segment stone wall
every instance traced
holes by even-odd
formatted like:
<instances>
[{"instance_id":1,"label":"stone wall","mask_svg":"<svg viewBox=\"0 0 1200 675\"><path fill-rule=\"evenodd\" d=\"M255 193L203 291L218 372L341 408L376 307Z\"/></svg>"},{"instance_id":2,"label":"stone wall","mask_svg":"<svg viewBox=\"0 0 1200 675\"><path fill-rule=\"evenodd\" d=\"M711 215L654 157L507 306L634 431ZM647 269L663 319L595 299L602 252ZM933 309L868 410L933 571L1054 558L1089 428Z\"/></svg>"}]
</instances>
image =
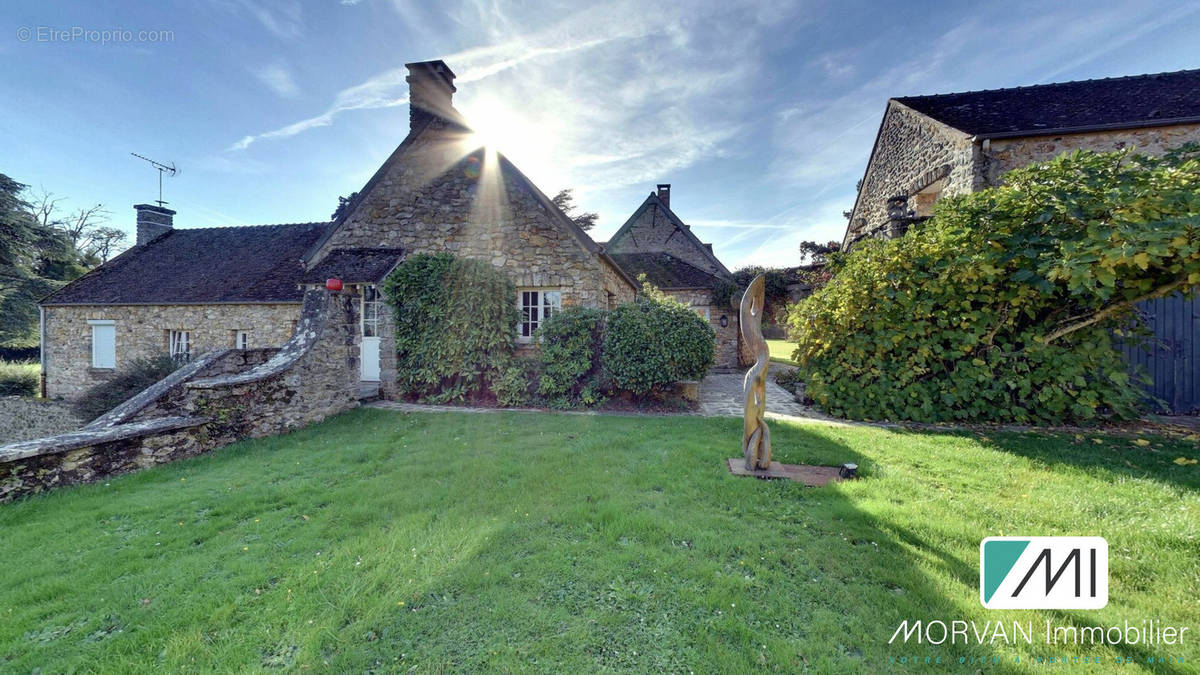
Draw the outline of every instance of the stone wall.
<instances>
[{"instance_id":1,"label":"stone wall","mask_svg":"<svg viewBox=\"0 0 1200 675\"><path fill-rule=\"evenodd\" d=\"M849 242L886 226L888 221L886 200L897 195L911 196L941 179L947 181L942 196L972 192L974 180L973 146L968 135L929 118L895 101L889 101L877 141L860 189L846 238Z\"/></svg>"},{"instance_id":2,"label":"stone wall","mask_svg":"<svg viewBox=\"0 0 1200 675\"><path fill-rule=\"evenodd\" d=\"M711 305L711 292L699 289L666 291L671 296L688 305L703 318L707 312L709 326L715 331L714 358L714 368L721 370L730 370L737 369L745 365L739 358L739 322L738 311L733 308ZM727 324L724 328L720 324L721 315L727 317Z\"/></svg>"},{"instance_id":3,"label":"stone wall","mask_svg":"<svg viewBox=\"0 0 1200 675\"><path fill-rule=\"evenodd\" d=\"M665 252L711 274L724 276L725 272L713 263L711 259L700 250L702 246L685 234L675 220L662 211L657 204L652 204L640 212L628 229L608 242L606 248L613 253Z\"/></svg>"},{"instance_id":4,"label":"stone wall","mask_svg":"<svg viewBox=\"0 0 1200 675\"><path fill-rule=\"evenodd\" d=\"M79 428L84 422L73 411L71 405L64 402L21 396L0 396L0 444L25 440L63 433Z\"/></svg>"},{"instance_id":5,"label":"stone wall","mask_svg":"<svg viewBox=\"0 0 1200 675\"><path fill-rule=\"evenodd\" d=\"M77 432L0 446L0 502L58 486L94 480L206 452L243 438L274 435L315 422L358 405L358 295L315 290L307 292L295 333L281 348L243 351L228 349L206 354Z\"/></svg>"},{"instance_id":6,"label":"stone wall","mask_svg":"<svg viewBox=\"0 0 1200 675\"><path fill-rule=\"evenodd\" d=\"M1134 147L1139 153L1158 155L1189 142L1200 142L1200 124L1189 124L1162 127L1092 132L1049 136L990 140L988 151L981 152L976 173L977 190L1000 184L1003 179L1003 174L1013 169L1037 162L1044 162L1064 153L1080 149L1084 149L1104 152Z\"/></svg>"},{"instance_id":7,"label":"stone wall","mask_svg":"<svg viewBox=\"0 0 1200 675\"><path fill-rule=\"evenodd\" d=\"M234 331L249 330L249 346L254 347L278 347L289 339L300 312L300 304L274 304L145 305L125 306L51 306L45 308L45 368L48 398L74 398L88 388L103 381L133 359L168 353L168 330L189 330L193 356L212 350L234 347ZM115 320L117 369L92 369L92 328L87 322L94 319Z\"/></svg>"},{"instance_id":8,"label":"stone wall","mask_svg":"<svg viewBox=\"0 0 1200 675\"><path fill-rule=\"evenodd\" d=\"M405 142L398 161L390 162L367 189L360 202L320 250L313 264L332 249L362 247L402 247L408 254L448 252L463 257L485 260L503 271L520 287L562 290L563 304L607 308L616 277L584 234L572 232L559 211L538 195L517 169L496 154L474 151L463 135L432 127ZM622 293L631 297L635 289L622 282L629 289Z\"/></svg>"}]
</instances>

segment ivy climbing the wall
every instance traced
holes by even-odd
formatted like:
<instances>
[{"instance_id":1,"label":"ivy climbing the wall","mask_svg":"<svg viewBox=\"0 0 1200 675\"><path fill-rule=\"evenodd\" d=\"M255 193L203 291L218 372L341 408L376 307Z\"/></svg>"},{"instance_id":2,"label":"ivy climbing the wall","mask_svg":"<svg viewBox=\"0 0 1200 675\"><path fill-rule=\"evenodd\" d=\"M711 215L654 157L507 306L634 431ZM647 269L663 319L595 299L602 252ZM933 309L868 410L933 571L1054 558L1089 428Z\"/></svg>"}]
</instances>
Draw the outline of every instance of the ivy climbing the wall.
<instances>
[{"instance_id":1,"label":"ivy climbing the wall","mask_svg":"<svg viewBox=\"0 0 1200 675\"><path fill-rule=\"evenodd\" d=\"M418 254L409 257L390 274L383 284L384 298L393 307L396 329L397 377L399 388L406 396L432 403L460 402L477 398L486 391L488 382L497 377L497 365L508 363L515 349L516 327L519 317L515 301L517 289L504 274L486 262L455 257L449 254Z\"/></svg>"}]
</instances>

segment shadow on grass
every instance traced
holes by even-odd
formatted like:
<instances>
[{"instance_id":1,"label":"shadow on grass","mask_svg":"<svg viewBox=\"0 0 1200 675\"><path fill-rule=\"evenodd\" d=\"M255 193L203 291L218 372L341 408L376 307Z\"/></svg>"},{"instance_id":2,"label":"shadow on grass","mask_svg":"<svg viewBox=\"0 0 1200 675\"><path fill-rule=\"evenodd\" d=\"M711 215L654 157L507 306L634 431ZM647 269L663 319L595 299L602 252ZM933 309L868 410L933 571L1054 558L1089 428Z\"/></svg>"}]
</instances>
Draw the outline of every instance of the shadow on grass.
<instances>
[{"instance_id":1,"label":"shadow on grass","mask_svg":"<svg viewBox=\"0 0 1200 675\"><path fill-rule=\"evenodd\" d=\"M1200 490L1200 472L1193 466L1179 466L1172 461L1179 457L1200 458L1200 444L1184 440L1155 437L1144 439L1150 445L1140 446L1134 442L1138 439L1106 436L1096 433L1070 434L1051 434L1024 433L990 435L986 446L1042 464L1049 469L1066 466L1094 473L1101 472L1114 480L1124 478L1147 479L1189 490ZM1099 444L1092 439L1101 439Z\"/></svg>"}]
</instances>

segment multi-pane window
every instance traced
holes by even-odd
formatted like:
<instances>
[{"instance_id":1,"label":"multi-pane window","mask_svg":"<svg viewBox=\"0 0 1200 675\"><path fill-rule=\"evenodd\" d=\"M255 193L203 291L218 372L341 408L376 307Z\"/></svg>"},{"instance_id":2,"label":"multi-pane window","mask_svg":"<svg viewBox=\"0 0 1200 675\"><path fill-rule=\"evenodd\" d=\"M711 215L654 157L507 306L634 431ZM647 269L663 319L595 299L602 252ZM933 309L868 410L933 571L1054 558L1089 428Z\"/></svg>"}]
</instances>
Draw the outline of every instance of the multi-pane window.
<instances>
[{"instance_id":1,"label":"multi-pane window","mask_svg":"<svg viewBox=\"0 0 1200 675\"><path fill-rule=\"evenodd\" d=\"M244 350L249 348L249 331L243 330L238 330L234 332L234 345L236 349Z\"/></svg>"},{"instance_id":2,"label":"multi-pane window","mask_svg":"<svg viewBox=\"0 0 1200 675\"><path fill-rule=\"evenodd\" d=\"M115 344L115 320L88 320L92 330L92 367L99 369L111 369L116 367Z\"/></svg>"},{"instance_id":3,"label":"multi-pane window","mask_svg":"<svg viewBox=\"0 0 1200 675\"><path fill-rule=\"evenodd\" d=\"M185 362L190 360L190 332L185 330L172 330L168 332L168 344L170 356L177 361Z\"/></svg>"},{"instance_id":4,"label":"multi-pane window","mask_svg":"<svg viewBox=\"0 0 1200 675\"><path fill-rule=\"evenodd\" d=\"M540 324L561 309L562 292L553 290L521 290L520 294L521 323L518 336L521 341L530 341L536 332Z\"/></svg>"},{"instance_id":5,"label":"multi-pane window","mask_svg":"<svg viewBox=\"0 0 1200 675\"><path fill-rule=\"evenodd\" d=\"M363 288L362 303L362 337L378 337L378 324L379 318L378 314L379 298L378 289L374 286L367 286Z\"/></svg>"}]
</instances>

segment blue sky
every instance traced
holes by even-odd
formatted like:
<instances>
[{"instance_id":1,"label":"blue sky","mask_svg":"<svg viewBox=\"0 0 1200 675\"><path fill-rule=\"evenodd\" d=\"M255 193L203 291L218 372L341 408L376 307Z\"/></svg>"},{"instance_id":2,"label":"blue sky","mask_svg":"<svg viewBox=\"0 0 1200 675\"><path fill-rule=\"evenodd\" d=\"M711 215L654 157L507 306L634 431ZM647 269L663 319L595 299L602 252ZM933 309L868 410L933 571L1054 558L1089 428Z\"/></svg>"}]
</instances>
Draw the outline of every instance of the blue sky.
<instances>
[{"instance_id":1,"label":"blue sky","mask_svg":"<svg viewBox=\"0 0 1200 675\"><path fill-rule=\"evenodd\" d=\"M573 186L581 206L601 215L593 238L607 240L659 181L673 184L672 207L729 266L797 264L799 241L839 239L888 97L1003 87L1200 67L1200 3L1164 2L732 2L509 3L487 0L416 2L404 0L232 0L93 3L11 0L0 9L0 101L0 173L68 198L67 208L102 202L112 211L111 223L133 231L132 204L156 199L156 172L129 152L175 162L182 172L164 185L179 228L326 220L341 195L359 189L407 133L405 62L442 57L459 76L455 105L496 139L496 144L548 194ZM86 31L129 29L134 40L107 43L68 34L75 28ZM170 31L167 39L139 40L139 31ZM49 39L48 28L68 31L66 39Z\"/></svg>"}]
</instances>

